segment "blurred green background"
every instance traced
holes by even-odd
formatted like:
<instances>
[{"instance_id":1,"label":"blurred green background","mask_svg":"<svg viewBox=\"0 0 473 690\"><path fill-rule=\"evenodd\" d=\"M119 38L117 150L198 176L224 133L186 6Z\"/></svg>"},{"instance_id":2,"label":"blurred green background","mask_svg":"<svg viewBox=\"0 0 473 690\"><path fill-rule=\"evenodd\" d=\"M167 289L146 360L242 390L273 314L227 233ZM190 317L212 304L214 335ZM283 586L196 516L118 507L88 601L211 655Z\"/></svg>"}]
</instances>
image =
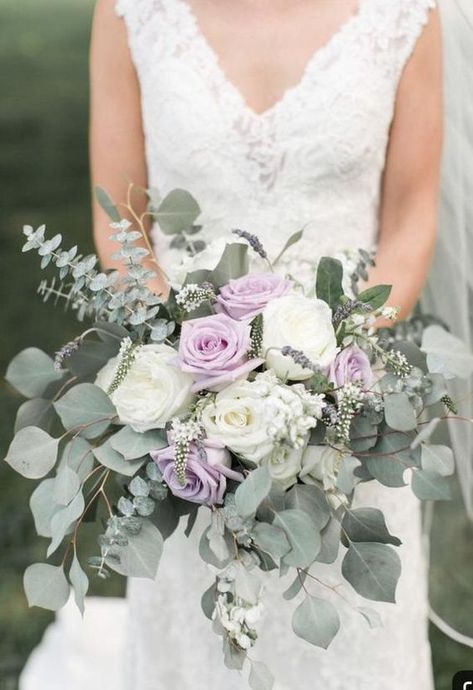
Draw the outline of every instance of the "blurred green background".
<instances>
[{"instance_id":1,"label":"blurred green background","mask_svg":"<svg viewBox=\"0 0 473 690\"><path fill-rule=\"evenodd\" d=\"M78 333L73 317L50 304L43 304L35 292L41 276L36 256L20 254L22 225L47 223L51 233L62 232L68 246L79 242L82 252L91 250L87 138L88 94L88 47L93 5L91 0L0 0L0 200L0 285L2 326L0 330L0 369L3 374L10 359L21 349L33 345L51 353ZM21 573L34 560L44 558L45 542L34 537L28 501L34 485L16 476L4 463L0 463L0 690L15 690L19 671L33 646L39 642L44 628L53 617L38 609L28 610L22 589ZM441 505L436 511L433 549L435 566L432 571L431 588L435 604L440 612L454 611L454 622L466 632L473 633L471 621L473 585L472 531L457 503ZM452 642L436 629L430 628L437 690L450 690L452 676L460 669L473 668L473 650ZM20 400L1 378L0 387L0 457L4 457ZM123 592L123 585L114 580L105 590L93 580L92 593L117 594Z\"/></svg>"}]
</instances>

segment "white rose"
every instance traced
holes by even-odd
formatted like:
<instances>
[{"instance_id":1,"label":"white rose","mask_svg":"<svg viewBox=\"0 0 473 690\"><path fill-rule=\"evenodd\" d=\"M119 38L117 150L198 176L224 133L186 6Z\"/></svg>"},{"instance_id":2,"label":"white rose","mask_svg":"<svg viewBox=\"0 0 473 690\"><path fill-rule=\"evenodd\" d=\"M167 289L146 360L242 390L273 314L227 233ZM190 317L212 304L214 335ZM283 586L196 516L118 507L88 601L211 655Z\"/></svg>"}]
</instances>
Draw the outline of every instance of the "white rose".
<instances>
[{"instance_id":1,"label":"white rose","mask_svg":"<svg viewBox=\"0 0 473 690\"><path fill-rule=\"evenodd\" d=\"M209 438L220 441L233 452L254 463L258 463L273 450L274 444L268 433L267 422L265 414L265 400L261 398L258 387L247 381L238 381L217 394L214 402L209 403L203 410L201 420Z\"/></svg>"},{"instance_id":2,"label":"white rose","mask_svg":"<svg viewBox=\"0 0 473 690\"><path fill-rule=\"evenodd\" d=\"M137 432L142 433L150 429L163 428L170 419L183 413L193 399L191 388L193 381L192 377L170 362L176 358L176 351L170 346L163 344L149 344L141 347L137 350L135 359L123 381L110 396L116 408L121 423L128 424ZM98 374L95 383L106 392L114 378L118 358L115 357L108 362Z\"/></svg>"},{"instance_id":3,"label":"white rose","mask_svg":"<svg viewBox=\"0 0 473 690\"><path fill-rule=\"evenodd\" d=\"M340 451L325 445L317 445L315 446L308 446L302 458L302 469L299 476L304 483L311 484L315 484L322 483L325 491L336 490L337 477L340 464L344 455Z\"/></svg>"},{"instance_id":4,"label":"white rose","mask_svg":"<svg viewBox=\"0 0 473 690\"><path fill-rule=\"evenodd\" d=\"M328 305L321 300L305 297L299 294L289 294L273 300L267 305L263 314L263 337L262 346L267 366L275 370L279 377L294 380L306 380L312 376L313 372L296 363L288 356L283 356L278 350L286 346L302 352L314 364L324 369L332 363L337 353L337 347L336 338L332 323L332 312Z\"/></svg>"},{"instance_id":5,"label":"white rose","mask_svg":"<svg viewBox=\"0 0 473 690\"><path fill-rule=\"evenodd\" d=\"M297 448L292 448L288 446L278 446L268 457L264 462L268 468L271 478L286 490L296 483L297 479L302 467L302 456L305 449Z\"/></svg>"}]
</instances>

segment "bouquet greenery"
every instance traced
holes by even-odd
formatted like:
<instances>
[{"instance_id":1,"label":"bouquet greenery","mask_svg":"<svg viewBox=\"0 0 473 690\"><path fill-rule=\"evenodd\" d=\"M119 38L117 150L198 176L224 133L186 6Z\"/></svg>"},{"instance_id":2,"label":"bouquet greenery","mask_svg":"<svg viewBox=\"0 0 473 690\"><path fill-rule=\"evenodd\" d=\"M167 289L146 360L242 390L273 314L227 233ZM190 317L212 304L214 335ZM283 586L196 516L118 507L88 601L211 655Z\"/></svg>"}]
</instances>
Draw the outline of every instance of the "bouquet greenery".
<instances>
[{"instance_id":1,"label":"bouquet greenery","mask_svg":"<svg viewBox=\"0 0 473 690\"><path fill-rule=\"evenodd\" d=\"M197 511L205 511L209 521L200 539L200 553L215 574L215 582L202 597L202 609L223 641L225 664L240 670L256 640L262 605L261 591L266 571L294 572L294 581L283 597L296 600L292 623L295 634L314 645L327 649L341 625L334 601L310 595L304 584L316 562L334 563L342 549L341 575L359 595L369 600L393 602L402 567L396 548L401 541L389 531L383 514L378 508L351 505L357 483L378 482L396 491L408 482L419 499L447 499L454 460L451 448L429 442L437 424L457 415L446 385L446 379L471 375L473 360L467 349L438 323L401 331L375 329L378 318L396 320L397 310L385 306L391 288L379 285L360 292L357 286L373 259L362 250L348 281L340 259L321 257L309 290L278 270L278 258L272 262L256 236L236 230L213 265L192 270L192 258L205 256L198 232L199 205L185 190L174 190L164 200L151 202L149 212L187 257L188 272L181 284L173 284L165 301L149 290L151 249L140 217L132 227L102 189L97 197L111 217L111 229L126 271L99 271L96 256L79 256L77 248L63 249L61 235L46 240L44 228L25 227L24 251L37 250L43 269L54 264L59 276L39 286L44 298L64 299L82 321L91 321L76 339L60 348L53 359L34 347L21 352L10 364L6 379L28 400L20 406L6 462L27 479L41 480L33 492L30 503L38 535L50 539L46 555L57 563L35 563L25 571L24 584L29 604L57 610L67 602L72 588L77 605L82 611L89 582L87 569L106 579L112 570L125 576L155 578L165 539L170 537L181 519L188 519L187 532L193 529ZM105 520L97 555L81 553L80 534L84 520L93 520L98 503ZM250 685L257 690L273 687L270 669L251 659ZM361 606L358 611L371 627L380 624L375 610ZM284 252L301 238L299 233L288 239Z\"/></svg>"}]
</instances>

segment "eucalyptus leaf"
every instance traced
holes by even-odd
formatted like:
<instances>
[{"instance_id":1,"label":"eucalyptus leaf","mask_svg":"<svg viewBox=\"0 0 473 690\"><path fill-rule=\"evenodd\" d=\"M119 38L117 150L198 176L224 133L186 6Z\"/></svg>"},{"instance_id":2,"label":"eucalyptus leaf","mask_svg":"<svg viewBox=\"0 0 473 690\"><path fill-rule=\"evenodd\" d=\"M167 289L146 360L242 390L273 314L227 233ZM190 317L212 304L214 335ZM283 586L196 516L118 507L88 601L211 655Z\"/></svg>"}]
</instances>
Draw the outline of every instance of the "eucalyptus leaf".
<instances>
[{"instance_id":1,"label":"eucalyptus leaf","mask_svg":"<svg viewBox=\"0 0 473 690\"><path fill-rule=\"evenodd\" d=\"M468 346L462 341L438 325L431 325L424 330L422 341L422 349L427 355L427 364L430 372L434 374L442 374L446 379L457 378L468 378L473 372L473 355Z\"/></svg>"},{"instance_id":2,"label":"eucalyptus leaf","mask_svg":"<svg viewBox=\"0 0 473 690\"><path fill-rule=\"evenodd\" d=\"M52 437L44 431L36 427L25 427L18 432L10 445L5 461L16 471L23 476L29 479L39 479L43 477L51 471L56 463L59 444L59 440Z\"/></svg>"},{"instance_id":3,"label":"eucalyptus leaf","mask_svg":"<svg viewBox=\"0 0 473 690\"><path fill-rule=\"evenodd\" d=\"M339 490L349 496L359 481L355 473L356 469L361 465L360 460L354 456L350 455L346 455L342 459L337 477L336 485Z\"/></svg>"},{"instance_id":4,"label":"eucalyptus leaf","mask_svg":"<svg viewBox=\"0 0 473 690\"><path fill-rule=\"evenodd\" d=\"M120 345L119 340L113 340L102 342L89 340L82 343L79 349L68 357L65 364L70 372L75 376L82 378L87 378L96 375L103 366L112 358L117 355Z\"/></svg>"},{"instance_id":5,"label":"eucalyptus leaf","mask_svg":"<svg viewBox=\"0 0 473 690\"><path fill-rule=\"evenodd\" d=\"M329 257L323 257L318 264L316 282L316 292L317 298L326 302L332 310L335 310L339 303L340 299L344 294L343 285L343 265L339 260Z\"/></svg>"},{"instance_id":6,"label":"eucalyptus leaf","mask_svg":"<svg viewBox=\"0 0 473 690\"><path fill-rule=\"evenodd\" d=\"M401 561L395 550L389 545L371 542L351 542L342 562L342 573L344 577L352 586L356 592L367 599L395 603L395 595L397 583L401 572Z\"/></svg>"},{"instance_id":7,"label":"eucalyptus leaf","mask_svg":"<svg viewBox=\"0 0 473 690\"><path fill-rule=\"evenodd\" d=\"M382 512L375 508L364 507L346 510L342 523L343 528L349 539L354 542L377 542L398 546L402 543L398 538L390 534L387 528L385 518Z\"/></svg>"},{"instance_id":8,"label":"eucalyptus leaf","mask_svg":"<svg viewBox=\"0 0 473 690\"><path fill-rule=\"evenodd\" d=\"M296 609L293 615L292 624L293 629L296 635L315 646L327 649L340 629L340 618L333 604L325 599L307 595L304 600Z\"/></svg>"},{"instance_id":9,"label":"eucalyptus leaf","mask_svg":"<svg viewBox=\"0 0 473 690\"><path fill-rule=\"evenodd\" d=\"M283 563L289 566L305 568L309 566L315 559L320 550L321 544L320 534L314 526L313 522L308 514L300 510L290 509L277 513L274 519L274 525L284 530L291 546L291 550L283 557Z\"/></svg>"},{"instance_id":10,"label":"eucalyptus leaf","mask_svg":"<svg viewBox=\"0 0 473 690\"><path fill-rule=\"evenodd\" d=\"M55 369L53 360L47 354L36 348L27 348L21 352L13 359L8 367L5 377L10 384L23 395L28 398L40 397L45 391L50 384L61 379L64 374Z\"/></svg>"},{"instance_id":11,"label":"eucalyptus leaf","mask_svg":"<svg viewBox=\"0 0 473 690\"><path fill-rule=\"evenodd\" d=\"M119 222L121 219L120 213L108 194L102 187L96 186L95 189L95 196L98 203L105 212L110 218L114 222Z\"/></svg>"},{"instance_id":12,"label":"eucalyptus leaf","mask_svg":"<svg viewBox=\"0 0 473 690\"><path fill-rule=\"evenodd\" d=\"M286 493L285 502L285 508L291 509L301 510L308 514L312 520L314 528L319 531L325 527L330 517L330 509L323 491L314 485L301 485L297 484Z\"/></svg>"},{"instance_id":13,"label":"eucalyptus leaf","mask_svg":"<svg viewBox=\"0 0 473 690\"><path fill-rule=\"evenodd\" d=\"M321 531L321 548L316 558L316 562L329 564L334 563L338 555L341 537L341 525L338 519L332 517L325 528Z\"/></svg>"},{"instance_id":14,"label":"eucalyptus leaf","mask_svg":"<svg viewBox=\"0 0 473 690\"><path fill-rule=\"evenodd\" d=\"M450 447L442 445L424 445L422 447L421 464L423 470L429 470L437 473L445 477L453 474L455 470L455 463L453 451Z\"/></svg>"},{"instance_id":15,"label":"eucalyptus leaf","mask_svg":"<svg viewBox=\"0 0 473 690\"><path fill-rule=\"evenodd\" d=\"M116 416L116 410L110 399L103 390L91 383L81 383L68 390L64 396L54 403L55 408L66 430L81 430L79 434L85 438L94 438L100 435L105 431Z\"/></svg>"},{"instance_id":16,"label":"eucalyptus leaf","mask_svg":"<svg viewBox=\"0 0 473 690\"><path fill-rule=\"evenodd\" d=\"M231 551L234 547L233 540L228 530L225 531L224 536L227 546L227 555L222 559L218 558L210 546L209 533L212 526L208 526L204 531L199 542L199 553L204 562L209 564L216 568L221 569L227 565L229 561Z\"/></svg>"},{"instance_id":17,"label":"eucalyptus leaf","mask_svg":"<svg viewBox=\"0 0 473 690\"><path fill-rule=\"evenodd\" d=\"M411 444L411 448L414 450L425 442L429 440L432 434L433 434L442 420L437 417L430 420L428 424L423 427L414 440Z\"/></svg>"},{"instance_id":18,"label":"eucalyptus leaf","mask_svg":"<svg viewBox=\"0 0 473 690\"><path fill-rule=\"evenodd\" d=\"M62 542L69 530L75 522L83 513L85 506L84 495L80 492L75 497L68 506L62 508L55 512L51 520L51 533L52 539L47 551L48 558L55 552Z\"/></svg>"},{"instance_id":19,"label":"eucalyptus leaf","mask_svg":"<svg viewBox=\"0 0 473 690\"><path fill-rule=\"evenodd\" d=\"M251 659L251 666L249 676L249 685L252 690L271 690L274 686L274 678L266 664Z\"/></svg>"},{"instance_id":20,"label":"eucalyptus leaf","mask_svg":"<svg viewBox=\"0 0 473 690\"><path fill-rule=\"evenodd\" d=\"M384 485L393 488L405 486L404 473L407 468L416 466L416 462L413 456L413 452L410 446L415 437L415 434L409 433L394 432L387 428L380 432L381 438L371 452L370 456L365 459L366 465L372 476Z\"/></svg>"},{"instance_id":21,"label":"eucalyptus leaf","mask_svg":"<svg viewBox=\"0 0 473 690\"><path fill-rule=\"evenodd\" d=\"M228 283L231 279L235 279L247 274L249 269L248 246L242 243L227 244L217 265L211 273L209 280L217 289Z\"/></svg>"},{"instance_id":22,"label":"eucalyptus leaf","mask_svg":"<svg viewBox=\"0 0 473 690\"><path fill-rule=\"evenodd\" d=\"M290 600L297 596L302 588L307 577L307 573L304 571L299 571L295 579L291 585L284 591L283 596L284 600Z\"/></svg>"},{"instance_id":23,"label":"eucalyptus leaf","mask_svg":"<svg viewBox=\"0 0 473 690\"><path fill-rule=\"evenodd\" d=\"M40 563L35 563L26 569L23 580L25 593L30 607L35 606L54 611L58 610L64 606L68 600L70 588L64 573L63 567Z\"/></svg>"},{"instance_id":24,"label":"eucalyptus leaf","mask_svg":"<svg viewBox=\"0 0 473 690\"><path fill-rule=\"evenodd\" d=\"M134 460L126 460L123 456L113 449L109 439L103 444L93 449L93 453L100 464L124 476L134 476L147 460L146 458L142 458Z\"/></svg>"},{"instance_id":25,"label":"eucalyptus leaf","mask_svg":"<svg viewBox=\"0 0 473 690\"><path fill-rule=\"evenodd\" d=\"M136 497L140 496L141 497L147 497L150 492L150 487L148 483L140 476L135 476L129 484L128 488L131 494Z\"/></svg>"},{"instance_id":26,"label":"eucalyptus leaf","mask_svg":"<svg viewBox=\"0 0 473 690\"><path fill-rule=\"evenodd\" d=\"M122 575L129 577L133 577L154 579L157 573L158 568L163 548L163 539L160 532L150 520L144 519L140 530L138 534L128 537L128 544L118 547L118 561L114 558L106 561L109 567Z\"/></svg>"},{"instance_id":27,"label":"eucalyptus leaf","mask_svg":"<svg viewBox=\"0 0 473 690\"><path fill-rule=\"evenodd\" d=\"M210 549L213 553L218 561L225 562L229 557L229 549L225 535L225 524L220 511L213 511L211 517L211 526L207 533L207 537Z\"/></svg>"},{"instance_id":28,"label":"eucalyptus leaf","mask_svg":"<svg viewBox=\"0 0 473 690\"><path fill-rule=\"evenodd\" d=\"M411 486L414 493L420 500L448 500L451 498L450 483L446 477L435 471L427 469L413 471Z\"/></svg>"},{"instance_id":29,"label":"eucalyptus leaf","mask_svg":"<svg viewBox=\"0 0 473 690\"><path fill-rule=\"evenodd\" d=\"M355 452L364 452L371 449L377 443L378 437L378 425L372 422L370 418L367 415L361 414L356 416L351 422L350 433L351 438L350 443L350 448Z\"/></svg>"},{"instance_id":30,"label":"eucalyptus leaf","mask_svg":"<svg viewBox=\"0 0 473 690\"><path fill-rule=\"evenodd\" d=\"M39 483L31 495L30 500L30 508L33 515L36 530L38 535L44 537L51 538L51 520L54 514L60 507L54 501L54 496L55 478L48 478Z\"/></svg>"},{"instance_id":31,"label":"eucalyptus leaf","mask_svg":"<svg viewBox=\"0 0 473 690\"><path fill-rule=\"evenodd\" d=\"M287 554L291 547L284 531L280 528L274 525L263 522L257 522L252 532L252 536L258 548L266 552L276 560Z\"/></svg>"},{"instance_id":32,"label":"eucalyptus leaf","mask_svg":"<svg viewBox=\"0 0 473 690\"><path fill-rule=\"evenodd\" d=\"M393 429L399 431L410 431L417 428L417 419L415 411L411 402L406 393L393 393L384 396L384 403L385 415L387 424Z\"/></svg>"},{"instance_id":33,"label":"eucalyptus leaf","mask_svg":"<svg viewBox=\"0 0 473 690\"><path fill-rule=\"evenodd\" d=\"M168 235L176 234L188 230L195 223L200 213L200 207L192 195L184 189L174 189L163 199L153 214L159 225L162 232Z\"/></svg>"},{"instance_id":34,"label":"eucalyptus leaf","mask_svg":"<svg viewBox=\"0 0 473 690\"><path fill-rule=\"evenodd\" d=\"M55 481L53 497L56 503L65 506L69 504L77 494L79 492L81 485L81 481L78 475L68 466L66 465L59 469Z\"/></svg>"},{"instance_id":35,"label":"eucalyptus leaf","mask_svg":"<svg viewBox=\"0 0 473 690\"><path fill-rule=\"evenodd\" d=\"M113 450L123 456L125 460L136 460L148 455L150 451L164 448L169 444L161 431L157 430L153 430L142 433L137 433L130 426L125 426L110 438L110 444Z\"/></svg>"},{"instance_id":36,"label":"eucalyptus leaf","mask_svg":"<svg viewBox=\"0 0 473 690\"><path fill-rule=\"evenodd\" d=\"M212 620L213 614L215 609L216 597L216 585L217 584L213 583L204 593L201 598L201 607L204 614L209 620Z\"/></svg>"},{"instance_id":37,"label":"eucalyptus leaf","mask_svg":"<svg viewBox=\"0 0 473 690\"><path fill-rule=\"evenodd\" d=\"M259 506L268 495L271 490L272 481L267 468L264 466L250 472L244 481L238 487L235 493L235 503L237 511L241 517L248 517L255 514Z\"/></svg>"},{"instance_id":38,"label":"eucalyptus leaf","mask_svg":"<svg viewBox=\"0 0 473 690\"><path fill-rule=\"evenodd\" d=\"M94 463L94 457L91 444L87 440L80 437L76 437L67 443L62 454L59 466L61 470L65 465L73 470L79 477L82 482L92 470Z\"/></svg>"},{"instance_id":39,"label":"eucalyptus leaf","mask_svg":"<svg viewBox=\"0 0 473 690\"><path fill-rule=\"evenodd\" d=\"M52 425L57 418L51 401L40 398L34 398L23 403L18 410L14 429L15 433L24 428L30 426L38 427L45 431L50 432Z\"/></svg>"},{"instance_id":40,"label":"eucalyptus leaf","mask_svg":"<svg viewBox=\"0 0 473 690\"><path fill-rule=\"evenodd\" d=\"M74 555L69 573L69 578L74 591L74 596L76 604L82 615L84 615L85 599L89 586L89 581L87 576L81 567L76 554Z\"/></svg>"}]
</instances>

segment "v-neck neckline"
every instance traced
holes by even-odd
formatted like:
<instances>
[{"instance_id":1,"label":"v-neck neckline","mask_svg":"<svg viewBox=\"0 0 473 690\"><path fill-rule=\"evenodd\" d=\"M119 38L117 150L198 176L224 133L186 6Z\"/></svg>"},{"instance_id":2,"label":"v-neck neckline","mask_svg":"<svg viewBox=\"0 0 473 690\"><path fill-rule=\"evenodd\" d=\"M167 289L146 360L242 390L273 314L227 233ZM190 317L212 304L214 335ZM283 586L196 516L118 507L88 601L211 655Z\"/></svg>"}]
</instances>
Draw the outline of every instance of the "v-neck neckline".
<instances>
[{"instance_id":1,"label":"v-neck neckline","mask_svg":"<svg viewBox=\"0 0 473 690\"><path fill-rule=\"evenodd\" d=\"M321 46L315 49L307 61L297 82L293 86L288 86L274 102L262 111L257 111L250 104L240 88L233 81L229 79L222 65L220 57L209 41L202 29L197 14L188 0L172 0L180 5L193 30L196 39L209 58L222 89L226 90L233 98L236 104L251 117L255 120L262 122L276 113L285 106L288 101L302 91L309 76L319 64L337 49L344 38L354 30L363 17L368 6L374 0L359 0L357 8Z\"/></svg>"}]
</instances>

